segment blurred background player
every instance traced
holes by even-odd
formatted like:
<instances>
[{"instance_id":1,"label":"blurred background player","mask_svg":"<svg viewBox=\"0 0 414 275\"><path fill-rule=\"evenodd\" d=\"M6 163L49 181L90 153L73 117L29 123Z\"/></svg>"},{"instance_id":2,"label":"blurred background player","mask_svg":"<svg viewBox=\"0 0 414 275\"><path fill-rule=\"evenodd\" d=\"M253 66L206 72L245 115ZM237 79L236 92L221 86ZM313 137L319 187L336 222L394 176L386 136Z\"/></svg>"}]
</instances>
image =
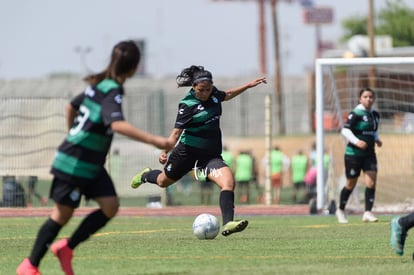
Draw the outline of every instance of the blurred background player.
<instances>
[{"instance_id":1,"label":"blurred background player","mask_svg":"<svg viewBox=\"0 0 414 275\"><path fill-rule=\"evenodd\" d=\"M304 153L302 149L301 149L299 150L298 150L297 154L293 155L291 159L291 165L290 169L291 173L291 179L293 186L293 190L292 199L293 203L304 203L304 199L306 195L306 192L302 197L302 201L298 198L300 191L305 191L305 181L304 181L306 173L308 170L309 166L309 162L308 158Z\"/></svg>"},{"instance_id":2,"label":"blurred background player","mask_svg":"<svg viewBox=\"0 0 414 275\"><path fill-rule=\"evenodd\" d=\"M372 108L375 101L375 94L373 90L369 88L364 88L359 91L359 103L348 115L347 119L341 132L347 141L345 152L345 172L347 180L340 193L339 207L336 212L336 215L339 223L347 223L348 221L344 211L349 198L356 185L361 172L364 171L365 178L365 211L362 218L363 222L375 222L379 220L371 212L374 203L375 197L377 173L377 159L375 151L375 145L381 148L382 144L378 134L378 128L380 120L379 113Z\"/></svg>"},{"instance_id":3,"label":"blurred background player","mask_svg":"<svg viewBox=\"0 0 414 275\"><path fill-rule=\"evenodd\" d=\"M236 158L235 163L235 179L237 186L239 202L250 204L250 185L254 179L254 175L255 171L253 158L249 150L244 150L239 153Z\"/></svg>"},{"instance_id":4,"label":"blurred background player","mask_svg":"<svg viewBox=\"0 0 414 275\"><path fill-rule=\"evenodd\" d=\"M232 152L230 151L229 150L227 146L226 145L222 147L224 148L223 149L221 155L224 161L233 172L234 172L234 156Z\"/></svg>"},{"instance_id":5,"label":"blurred background player","mask_svg":"<svg viewBox=\"0 0 414 275\"><path fill-rule=\"evenodd\" d=\"M280 195L283 184L284 171L288 170L290 165L290 161L288 157L282 152L279 146L275 146L271 151L270 155L271 169L271 183L272 187L273 199L274 204L279 204L280 200Z\"/></svg>"}]
</instances>

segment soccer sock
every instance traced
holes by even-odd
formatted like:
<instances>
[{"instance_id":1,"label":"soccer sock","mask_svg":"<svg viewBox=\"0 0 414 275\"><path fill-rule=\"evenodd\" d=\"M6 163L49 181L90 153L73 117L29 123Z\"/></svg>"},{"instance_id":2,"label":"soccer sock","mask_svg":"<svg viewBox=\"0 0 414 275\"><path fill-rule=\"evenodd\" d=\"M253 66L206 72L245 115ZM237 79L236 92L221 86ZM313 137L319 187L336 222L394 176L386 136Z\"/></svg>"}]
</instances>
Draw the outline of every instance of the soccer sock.
<instances>
[{"instance_id":1,"label":"soccer sock","mask_svg":"<svg viewBox=\"0 0 414 275\"><path fill-rule=\"evenodd\" d=\"M414 227L414 213L410 213L410 214L400 218L399 220L399 224L407 231L413 227Z\"/></svg>"},{"instance_id":2,"label":"soccer sock","mask_svg":"<svg viewBox=\"0 0 414 275\"><path fill-rule=\"evenodd\" d=\"M111 219L104 215L101 209L94 211L86 217L79 226L73 234L68 241L68 245L72 250L80 243L84 241L100 229L105 226L105 224Z\"/></svg>"},{"instance_id":3,"label":"soccer sock","mask_svg":"<svg viewBox=\"0 0 414 275\"><path fill-rule=\"evenodd\" d=\"M375 193L376 189L374 188L366 188L365 191L365 211L370 211L372 210L375 198Z\"/></svg>"},{"instance_id":4,"label":"soccer sock","mask_svg":"<svg viewBox=\"0 0 414 275\"><path fill-rule=\"evenodd\" d=\"M58 234L62 226L53 220L49 218L41 227L38 232L37 237L29 257L30 262L35 266L39 266L41 260L47 251L49 247Z\"/></svg>"},{"instance_id":5,"label":"soccer sock","mask_svg":"<svg viewBox=\"0 0 414 275\"><path fill-rule=\"evenodd\" d=\"M220 192L219 202L222 215L223 225L230 221L233 221L234 217L234 192L232 191L225 190Z\"/></svg>"},{"instance_id":6,"label":"soccer sock","mask_svg":"<svg viewBox=\"0 0 414 275\"><path fill-rule=\"evenodd\" d=\"M142 176L142 180L143 182L147 182L155 184L157 184L157 179L158 175L162 173L162 171L160 170L150 170L152 171L143 174Z\"/></svg>"},{"instance_id":7,"label":"soccer sock","mask_svg":"<svg viewBox=\"0 0 414 275\"><path fill-rule=\"evenodd\" d=\"M352 190L349 190L344 187L341 191L340 196L340 200L339 209L344 210L348 200L352 192Z\"/></svg>"}]
</instances>

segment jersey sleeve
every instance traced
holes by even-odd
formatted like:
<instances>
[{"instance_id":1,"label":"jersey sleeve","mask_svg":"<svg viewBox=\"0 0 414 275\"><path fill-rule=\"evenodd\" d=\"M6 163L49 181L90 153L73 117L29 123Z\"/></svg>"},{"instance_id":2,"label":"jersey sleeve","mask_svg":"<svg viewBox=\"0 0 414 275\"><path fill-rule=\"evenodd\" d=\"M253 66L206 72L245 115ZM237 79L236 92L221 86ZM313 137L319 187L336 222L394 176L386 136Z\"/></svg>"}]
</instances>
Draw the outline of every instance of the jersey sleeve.
<instances>
[{"instance_id":1,"label":"jersey sleeve","mask_svg":"<svg viewBox=\"0 0 414 275\"><path fill-rule=\"evenodd\" d=\"M193 110L186 105L187 104L181 103L180 103L178 107L178 110L175 124L175 128L181 129L185 129L187 125L191 122L193 116L192 111Z\"/></svg>"},{"instance_id":2,"label":"jersey sleeve","mask_svg":"<svg viewBox=\"0 0 414 275\"><path fill-rule=\"evenodd\" d=\"M112 122L117 121L124 120L124 118L122 110L122 93L119 89L114 89L107 94L102 102L102 108L101 112L104 125L107 126L111 124Z\"/></svg>"},{"instance_id":3,"label":"jersey sleeve","mask_svg":"<svg viewBox=\"0 0 414 275\"><path fill-rule=\"evenodd\" d=\"M350 112L347 117L347 119L344 124L343 128L351 129L351 131L353 126L356 122L358 117L354 112Z\"/></svg>"},{"instance_id":4,"label":"jersey sleeve","mask_svg":"<svg viewBox=\"0 0 414 275\"><path fill-rule=\"evenodd\" d=\"M77 110L79 110L79 108L81 104L82 103L85 96L85 93L82 93L78 95L72 99L70 103L73 108Z\"/></svg>"}]
</instances>

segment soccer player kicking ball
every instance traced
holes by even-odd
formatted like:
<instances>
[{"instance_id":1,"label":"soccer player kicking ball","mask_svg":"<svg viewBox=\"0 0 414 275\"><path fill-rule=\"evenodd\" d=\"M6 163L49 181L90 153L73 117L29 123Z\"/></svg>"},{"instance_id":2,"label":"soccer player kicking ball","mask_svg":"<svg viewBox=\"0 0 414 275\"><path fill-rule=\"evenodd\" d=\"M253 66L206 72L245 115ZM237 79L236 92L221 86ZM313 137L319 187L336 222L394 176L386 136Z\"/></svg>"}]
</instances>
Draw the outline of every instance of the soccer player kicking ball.
<instances>
[{"instance_id":1,"label":"soccer player kicking ball","mask_svg":"<svg viewBox=\"0 0 414 275\"><path fill-rule=\"evenodd\" d=\"M212 74L201 66L192 66L183 70L176 80L179 87L192 87L179 103L175 126L169 137L169 143L176 143L175 147L167 158L168 150L163 151L159 158L159 162L164 165L163 171L146 168L133 177L131 187L138 188L142 183L149 182L165 188L173 184L189 172L193 170L197 179L206 177L206 180L212 181L221 188L219 202L222 215L223 228L222 235L226 236L244 230L248 224L247 220L234 221L234 196L235 180L231 170L221 157L222 149L222 136L220 126L220 117L222 113L222 102L230 100L249 89L266 82L265 76L258 78L242 86L225 91L218 90L213 84Z\"/></svg>"}]
</instances>

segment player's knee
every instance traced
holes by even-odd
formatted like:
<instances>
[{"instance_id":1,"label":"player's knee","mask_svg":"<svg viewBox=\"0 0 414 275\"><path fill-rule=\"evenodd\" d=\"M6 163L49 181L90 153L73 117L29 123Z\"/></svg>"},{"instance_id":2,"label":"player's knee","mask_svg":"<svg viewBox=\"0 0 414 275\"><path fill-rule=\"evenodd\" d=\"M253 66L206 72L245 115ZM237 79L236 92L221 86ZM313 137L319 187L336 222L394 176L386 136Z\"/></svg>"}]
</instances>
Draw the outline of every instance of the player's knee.
<instances>
[{"instance_id":1,"label":"player's knee","mask_svg":"<svg viewBox=\"0 0 414 275\"><path fill-rule=\"evenodd\" d=\"M102 211L106 217L111 218L113 218L117 213L119 209L119 204L115 204L117 205L111 205L113 206L103 208Z\"/></svg>"}]
</instances>

